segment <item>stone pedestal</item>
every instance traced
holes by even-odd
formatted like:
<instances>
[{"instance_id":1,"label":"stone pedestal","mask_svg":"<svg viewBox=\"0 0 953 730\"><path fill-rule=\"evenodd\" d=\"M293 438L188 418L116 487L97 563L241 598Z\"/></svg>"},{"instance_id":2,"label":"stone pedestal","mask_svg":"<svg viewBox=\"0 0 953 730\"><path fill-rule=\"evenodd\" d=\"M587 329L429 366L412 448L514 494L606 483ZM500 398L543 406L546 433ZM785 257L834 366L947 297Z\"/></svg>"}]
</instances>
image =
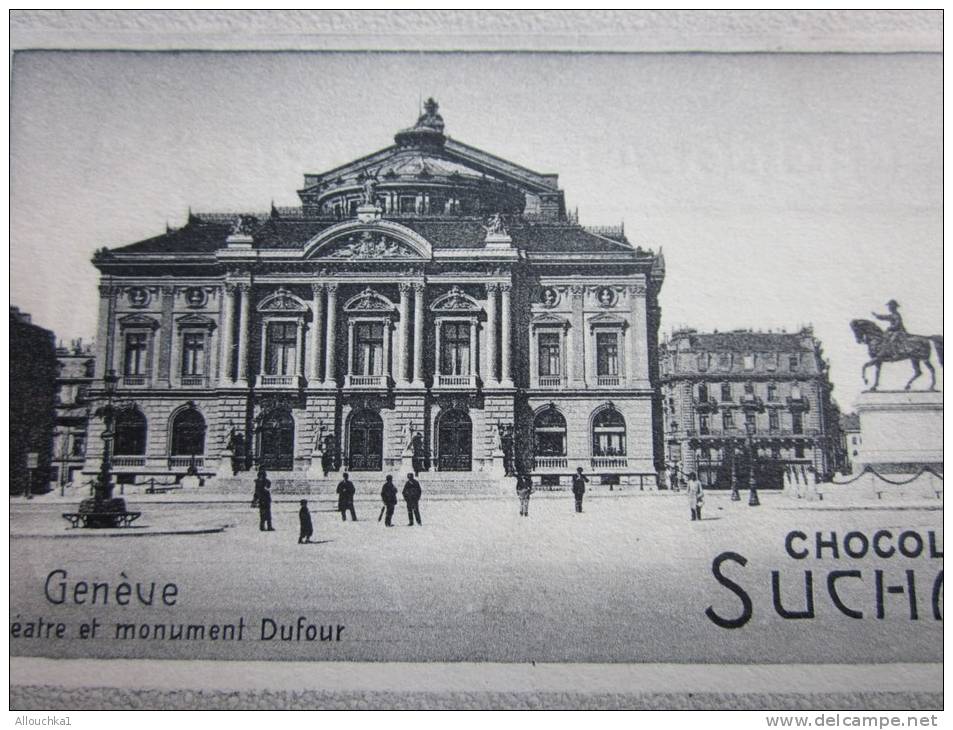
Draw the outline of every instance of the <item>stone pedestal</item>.
<instances>
[{"instance_id":1,"label":"stone pedestal","mask_svg":"<svg viewBox=\"0 0 953 730\"><path fill-rule=\"evenodd\" d=\"M943 400L941 391L869 391L861 394L855 406L859 417L861 442L858 456L855 460L855 472L869 466L881 474L914 474L922 467L929 465L942 470L943 454Z\"/></svg>"},{"instance_id":2,"label":"stone pedestal","mask_svg":"<svg viewBox=\"0 0 953 730\"><path fill-rule=\"evenodd\" d=\"M504 452L499 448L494 448L491 453L491 457L487 463L486 473L494 478L502 479L505 475Z\"/></svg>"},{"instance_id":3,"label":"stone pedestal","mask_svg":"<svg viewBox=\"0 0 953 730\"><path fill-rule=\"evenodd\" d=\"M233 476L232 469L232 461L234 454L232 450L226 448L221 454L215 476L220 479L229 478Z\"/></svg>"},{"instance_id":4,"label":"stone pedestal","mask_svg":"<svg viewBox=\"0 0 953 730\"><path fill-rule=\"evenodd\" d=\"M322 459L323 455L321 451L316 451L311 454L309 465L307 469L307 477L313 479L323 479L324 475L322 463Z\"/></svg>"}]
</instances>

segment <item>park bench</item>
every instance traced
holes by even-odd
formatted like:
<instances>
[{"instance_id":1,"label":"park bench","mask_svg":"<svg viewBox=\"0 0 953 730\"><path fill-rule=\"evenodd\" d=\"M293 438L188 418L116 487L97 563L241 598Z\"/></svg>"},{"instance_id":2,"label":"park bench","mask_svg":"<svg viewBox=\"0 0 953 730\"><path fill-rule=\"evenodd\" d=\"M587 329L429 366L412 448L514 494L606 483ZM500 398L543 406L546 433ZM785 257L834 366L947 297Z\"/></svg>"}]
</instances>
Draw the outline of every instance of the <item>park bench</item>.
<instances>
[{"instance_id":1,"label":"park bench","mask_svg":"<svg viewBox=\"0 0 953 730\"><path fill-rule=\"evenodd\" d=\"M85 527L91 523L102 522L113 519L118 527L128 527L141 516L141 512L75 512L62 514L63 518L70 522L71 528L77 528L81 524Z\"/></svg>"}]
</instances>

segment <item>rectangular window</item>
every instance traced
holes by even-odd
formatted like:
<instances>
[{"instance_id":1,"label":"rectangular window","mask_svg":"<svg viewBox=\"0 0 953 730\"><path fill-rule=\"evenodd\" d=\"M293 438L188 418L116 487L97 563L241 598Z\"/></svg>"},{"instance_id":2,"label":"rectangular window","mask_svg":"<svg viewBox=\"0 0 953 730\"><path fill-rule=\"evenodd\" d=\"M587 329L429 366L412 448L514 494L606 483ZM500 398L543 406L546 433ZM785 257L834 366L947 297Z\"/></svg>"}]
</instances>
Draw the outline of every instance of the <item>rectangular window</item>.
<instances>
[{"instance_id":1,"label":"rectangular window","mask_svg":"<svg viewBox=\"0 0 953 730\"><path fill-rule=\"evenodd\" d=\"M699 431L701 435L708 435L710 431L708 415L704 414L699 415Z\"/></svg>"},{"instance_id":2,"label":"rectangular window","mask_svg":"<svg viewBox=\"0 0 953 730\"><path fill-rule=\"evenodd\" d=\"M778 361L778 353L769 353L764 356L765 367L767 371L774 371L777 369Z\"/></svg>"},{"instance_id":3,"label":"rectangular window","mask_svg":"<svg viewBox=\"0 0 953 730\"><path fill-rule=\"evenodd\" d=\"M805 450L803 444L795 444L795 458L799 459L803 459L805 456Z\"/></svg>"},{"instance_id":4,"label":"rectangular window","mask_svg":"<svg viewBox=\"0 0 953 730\"><path fill-rule=\"evenodd\" d=\"M124 374L128 376L145 375L147 367L147 357L148 335L144 333L127 333L125 339Z\"/></svg>"},{"instance_id":5,"label":"rectangular window","mask_svg":"<svg viewBox=\"0 0 953 730\"><path fill-rule=\"evenodd\" d=\"M558 333L540 333L538 337L539 345L539 370L538 374L541 376L560 376L560 337Z\"/></svg>"},{"instance_id":6,"label":"rectangular window","mask_svg":"<svg viewBox=\"0 0 953 730\"><path fill-rule=\"evenodd\" d=\"M802 414L797 412L792 414L792 432L795 434L803 434L803 418Z\"/></svg>"},{"instance_id":7,"label":"rectangular window","mask_svg":"<svg viewBox=\"0 0 953 730\"><path fill-rule=\"evenodd\" d=\"M697 367L699 371L704 372L708 370L709 358L709 353L702 353L698 355Z\"/></svg>"},{"instance_id":8,"label":"rectangular window","mask_svg":"<svg viewBox=\"0 0 953 730\"><path fill-rule=\"evenodd\" d=\"M401 196L399 199L399 213L416 213L416 197L412 196Z\"/></svg>"},{"instance_id":9,"label":"rectangular window","mask_svg":"<svg viewBox=\"0 0 953 730\"><path fill-rule=\"evenodd\" d=\"M732 357L731 353L719 353L719 368L723 370L730 370L732 366Z\"/></svg>"},{"instance_id":10,"label":"rectangular window","mask_svg":"<svg viewBox=\"0 0 953 730\"><path fill-rule=\"evenodd\" d=\"M295 323L274 322L268 325L267 360L268 375L294 375L297 339L297 327Z\"/></svg>"},{"instance_id":11,"label":"rectangular window","mask_svg":"<svg viewBox=\"0 0 953 730\"><path fill-rule=\"evenodd\" d=\"M732 398L731 385L728 383L723 383L721 386L721 402L731 402Z\"/></svg>"},{"instance_id":12,"label":"rectangular window","mask_svg":"<svg viewBox=\"0 0 953 730\"><path fill-rule=\"evenodd\" d=\"M745 413L745 418L746 428L750 427L751 428L756 428L756 417L754 413Z\"/></svg>"},{"instance_id":13,"label":"rectangular window","mask_svg":"<svg viewBox=\"0 0 953 730\"><path fill-rule=\"evenodd\" d=\"M754 396L754 384L749 381L744 383L744 393L749 396Z\"/></svg>"},{"instance_id":14,"label":"rectangular window","mask_svg":"<svg viewBox=\"0 0 953 730\"><path fill-rule=\"evenodd\" d=\"M81 457L85 455L86 442L86 438L85 434L74 434L72 438L72 456Z\"/></svg>"},{"instance_id":15,"label":"rectangular window","mask_svg":"<svg viewBox=\"0 0 953 730\"><path fill-rule=\"evenodd\" d=\"M772 446L771 449L772 459L776 460L780 460L781 456L781 450L779 446Z\"/></svg>"},{"instance_id":16,"label":"rectangular window","mask_svg":"<svg viewBox=\"0 0 953 730\"><path fill-rule=\"evenodd\" d=\"M745 354L743 358L743 366L745 370L754 370L755 366L755 354Z\"/></svg>"},{"instance_id":17,"label":"rectangular window","mask_svg":"<svg viewBox=\"0 0 953 730\"><path fill-rule=\"evenodd\" d=\"M205 354L205 337L204 333L184 333L182 343L182 369L181 374L184 376L200 376L204 374Z\"/></svg>"},{"instance_id":18,"label":"rectangular window","mask_svg":"<svg viewBox=\"0 0 953 730\"><path fill-rule=\"evenodd\" d=\"M779 422L779 415L777 410L769 410L769 426L770 430L775 431L779 430L780 427Z\"/></svg>"},{"instance_id":19,"label":"rectangular window","mask_svg":"<svg viewBox=\"0 0 953 730\"><path fill-rule=\"evenodd\" d=\"M596 342L597 356L597 376L617 376L619 373L618 350L618 338L616 333L598 333Z\"/></svg>"},{"instance_id":20,"label":"rectangular window","mask_svg":"<svg viewBox=\"0 0 953 730\"><path fill-rule=\"evenodd\" d=\"M773 401L777 401L777 385L774 383L767 383L767 399L769 402Z\"/></svg>"},{"instance_id":21,"label":"rectangular window","mask_svg":"<svg viewBox=\"0 0 953 730\"><path fill-rule=\"evenodd\" d=\"M723 430L728 431L732 430L734 427L733 413L729 410L725 410L722 415L722 422Z\"/></svg>"},{"instance_id":22,"label":"rectangular window","mask_svg":"<svg viewBox=\"0 0 953 730\"><path fill-rule=\"evenodd\" d=\"M445 375L456 375L463 376L470 375L470 323L445 323L442 328L441 339L441 373Z\"/></svg>"},{"instance_id":23,"label":"rectangular window","mask_svg":"<svg viewBox=\"0 0 953 730\"><path fill-rule=\"evenodd\" d=\"M789 370L794 371L798 370L799 364L799 353L793 353L788 355L788 360Z\"/></svg>"},{"instance_id":24,"label":"rectangular window","mask_svg":"<svg viewBox=\"0 0 953 730\"><path fill-rule=\"evenodd\" d=\"M703 383L698 385L698 398L700 402L708 402L708 389L707 385Z\"/></svg>"},{"instance_id":25,"label":"rectangular window","mask_svg":"<svg viewBox=\"0 0 953 730\"><path fill-rule=\"evenodd\" d=\"M383 359L384 355L384 331L382 323L357 323L355 327L355 357L354 370L355 374L368 376L375 375L382 375L384 371Z\"/></svg>"}]
</instances>

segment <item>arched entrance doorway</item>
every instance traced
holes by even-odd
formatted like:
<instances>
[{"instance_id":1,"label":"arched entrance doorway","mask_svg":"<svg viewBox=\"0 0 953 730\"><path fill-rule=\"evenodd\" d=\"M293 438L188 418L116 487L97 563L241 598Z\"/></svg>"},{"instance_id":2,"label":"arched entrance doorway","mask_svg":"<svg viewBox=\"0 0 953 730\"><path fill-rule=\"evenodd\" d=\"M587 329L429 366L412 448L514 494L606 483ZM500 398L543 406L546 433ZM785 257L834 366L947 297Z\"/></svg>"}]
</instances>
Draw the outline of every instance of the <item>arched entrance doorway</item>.
<instances>
[{"instance_id":1,"label":"arched entrance doorway","mask_svg":"<svg viewBox=\"0 0 953 730\"><path fill-rule=\"evenodd\" d=\"M383 422L381 417L378 413L368 410L362 410L351 416L349 428L348 449L349 456L348 463L351 471L380 471L382 467L383 437Z\"/></svg>"},{"instance_id":2,"label":"arched entrance doorway","mask_svg":"<svg viewBox=\"0 0 953 730\"><path fill-rule=\"evenodd\" d=\"M472 425L468 414L460 410L451 410L440 417L438 428L438 469L442 471L472 471Z\"/></svg>"},{"instance_id":3,"label":"arched entrance doorway","mask_svg":"<svg viewBox=\"0 0 953 730\"><path fill-rule=\"evenodd\" d=\"M261 423L260 438L260 451L259 455L260 463L266 470L289 471L293 469L294 455L294 422L289 409L275 409L266 414Z\"/></svg>"}]
</instances>

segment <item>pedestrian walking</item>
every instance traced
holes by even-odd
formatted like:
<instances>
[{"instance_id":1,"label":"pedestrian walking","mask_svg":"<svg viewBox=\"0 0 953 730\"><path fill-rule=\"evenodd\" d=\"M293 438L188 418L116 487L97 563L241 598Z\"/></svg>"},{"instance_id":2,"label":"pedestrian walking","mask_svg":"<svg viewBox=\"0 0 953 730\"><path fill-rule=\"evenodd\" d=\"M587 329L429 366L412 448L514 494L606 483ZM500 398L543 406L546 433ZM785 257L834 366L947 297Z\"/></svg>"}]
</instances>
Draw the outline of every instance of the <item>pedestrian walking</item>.
<instances>
[{"instance_id":1,"label":"pedestrian walking","mask_svg":"<svg viewBox=\"0 0 953 730\"><path fill-rule=\"evenodd\" d=\"M384 505L385 513L385 527L393 527L392 520L397 500L397 489L393 482L392 475L387 475L381 491L381 498Z\"/></svg>"},{"instance_id":2,"label":"pedestrian walking","mask_svg":"<svg viewBox=\"0 0 953 730\"><path fill-rule=\"evenodd\" d=\"M270 481L268 480L265 468L260 466L254 485L255 486L251 505L252 509L258 507L261 494L265 487L266 486L270 487Z\"/></svg>"},{"instance_id":3,"label":"pedestrian walking","mask_svg":"<svg viewBox=\"0 0 953 730\"><path fill-rule=\"evenodd\" d=\"M415 518L417 525L421 525L421 519L419 509L419 504L422 494L421 486L413 473L409 473L402 492L407 508L409 521L407 526L413 526Z\"/></svg>"},{"instance_id":4,"label":"pedestrian walking","mask_svg":"<svg viewBox=\"0 0 953 730\"><path fill-rule=\"evenodd\" d=\"M532 480L530 476L525 474L517 475L516 489L520 502L520 515L528 518L528 510L530 498L533 491L532 486Z\"/></svg>"},{"instance_id":5,"label":"pedestrian walking","mask_svg":"<svg viewBox=\"0 0 953 730\"><path fill-rule=\"evenodd\" d=\"M411 442L412 452L412 463L414 472L419 474L425 470L425 449L423 435L418 432L413 437Z\"/></svg>"},{"instance_id":6,"label":"pedestrian walking","mask_svg":"<svg viewBox=\"0 0 953 730\"><path fill-rule=\"evenodd\" d=\"M583 512L583 496L586 490L585 484L590 480L583 474L583 467L578 467L576 473L572 478L572 490L575 500L575 510L578 514Z\"/></svg>"},{"instance_id":7,"label":"pedestrian walking","mask_svg":"<svg viewBox=\"0 0 953 730\"><path fill-rule=\"evenodd\" d=\"M692 472L688 474L687 491L691 513L691 521L702 520L702 507L704 500L704 491L701 483L696 477L696 473Z\"/></svg>"},{"instance_id":8,"label":"pedestrian walking","mask_svg":"<svg viewBox=\"0 0 953 730\"><path fill-rule=\"evenodd\" d=\"M303 499L300 502L299 518L300 524L300 529L298 543L310 543L313 532L313 525L311 516L308 507L307 500Z\"/></svg>"},{"instance_id":9,"label":"pedestrian walking","mask_svg":"<svg viewBox=\"0 0 953 730\"><path fill-rule=\"evenodd\" d=\"M342 521L346 521L346 515L349 510L353 521L357 521L354 506L355 487L349 479L349 474L344 472L342 481L337 485L338 503L338 511L340 511L342 517Z\"/></svg>"},{"instance_id":10,"label":"pedestrian walking","mask_svg":"<svg viewBox=\"0 0 953 730\"><path fill-rule=\"evenodd\" d=\"M258 496L258 504L260 523L260 531L273 531L271 509L272 499L270 489L270 481L265 478L261 491Z\"/></svg>"}]
</instances>

